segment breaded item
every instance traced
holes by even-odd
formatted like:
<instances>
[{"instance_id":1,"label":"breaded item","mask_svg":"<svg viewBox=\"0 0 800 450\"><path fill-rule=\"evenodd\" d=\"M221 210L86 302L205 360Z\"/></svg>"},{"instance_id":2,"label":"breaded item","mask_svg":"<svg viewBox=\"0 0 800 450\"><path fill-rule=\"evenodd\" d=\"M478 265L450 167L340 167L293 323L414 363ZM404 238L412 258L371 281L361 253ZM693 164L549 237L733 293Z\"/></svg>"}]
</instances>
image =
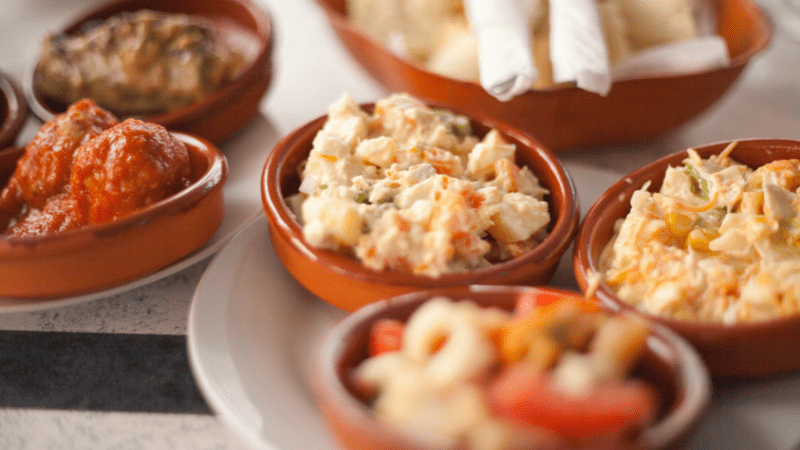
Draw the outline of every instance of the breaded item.
<instances>
[{"instance_id":1,"label":"breaded item","mask_svg":"<svg viewBox=\"0 0 800 450\"><path fill-rule=\"evenodd\" d=\"M690 0L608 0L617 5L626 22L628 31L627 35L633 49L638 50L652 46L696 37L696 31L691 2Z\"/></svg>"},{"instance_id":2,"label":"breaded item","mask_svg":"<svg viewBox=\"0 0 800 450\"><path fill-rule=\"evenodd\" d=\"M442 44L443 23L458 19L466 25L462 2L458 0L347 0L347 15L359 29L383 44L387 44L391 36L401 36L404 46L405 56L419 63L424 63L429 59L438 46Z\"/></svg>"},{"instance_id":3,"label":"breaded item","mask_svg":"<svg viewBox=\"0 0 800 450\"><path fill-rule=\"evenodd\" d=\"M420 64L433 73L459 80L480 83L479 52L477 38L470 26L461 0L346 0L347 12L354 25L368 35L387 46L394 53ZM597 0L611 68L634 53L650 47L693 38L697 36L692 0ZM529 15L531 50L538 77L531 88L544 89L555 87L552 69L550 39L550 0L531 0L525 13Z\"/></svg>"},{"instance_id":4,"label":"breaded item","mask_svg":"<svg viewBox=\"0 0 800 450\"><path fill-rule=\"evenodd\" d=\"M428 68L435 73L452 78L465 81L479 80L480 72L478 58L478 40L467 23L462 21L449 21L444 24L441 40L441 44L434 47L427 64Z\"/></svg>"},{"instance_id":5,"label":"breaded item","mask_svg":"<svg viewBox=\"0 0 800 450\"><path fill-rule=\"evenodd\" d=\"M630 43L627 36L628 27L623 16L619 6L615 1L605 1L598 4L605 40L607 45L609 60L609 64L612 66L629 56L631 52Z\"/></svg>"},{"instance_id":6,"label":"breaded item","mask_svg":"<svg viewBox=\"0 0 800 450\"><path fill-rule=\"evenodd\" d=\"M534 64L538 74L538 78L534 83L533 88L538 89L552 87L554 83L552 69L552 63L550 57L550 35L549 12L549 2L546 0L541 0L536 11L531 18L530 22L531 34L531 48Z\"/></svg>"}]
</instances>

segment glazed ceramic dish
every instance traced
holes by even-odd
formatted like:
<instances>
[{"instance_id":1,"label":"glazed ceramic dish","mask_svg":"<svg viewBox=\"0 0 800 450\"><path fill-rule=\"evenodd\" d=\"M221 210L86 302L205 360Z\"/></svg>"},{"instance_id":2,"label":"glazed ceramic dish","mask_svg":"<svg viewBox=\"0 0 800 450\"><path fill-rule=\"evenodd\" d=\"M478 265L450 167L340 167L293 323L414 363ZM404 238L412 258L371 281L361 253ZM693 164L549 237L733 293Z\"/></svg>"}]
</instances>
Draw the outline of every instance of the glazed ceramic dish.
<instances>
[{"instance_id":1,"label":"glazed ceramic dish","mask_svg":"<svg viewBox=\"0 0 800 450\"><path fill-rule=\"evenodd\" d=\"M573 87L532 90L506 102L501 102L490 95L477 83L459 81L432 73L418 65L396 56L379 43L359 31L347 19L344 0L317 0L341 41L358 63L373 77L391 91L409 93L425 100L470 113L479 111L534 136L551 150L558 151L579 147L632 143L657 136L682 124L704 111L728 90L751 59L767 47L772 34L771 23L755 1L749 0L720 0L715 2L718 7L718 31L727 43L731 60L729 67L709 71L671 76L644 77L615 82L608 96L604 97Z\"/></svg>"},{"instance_id":2,"label":"glazed ceramic dish","mask_svg":"<svg viewBox=\"0 0 800 450\"><path fill-rule=\"evenodd\" d=\"M351 372L366 356L371 326L378 320L386 318L404 321L424 302L433 297L442 295L452 299L470 299L483 307L496 306L509 311L513 309L518 294L526 290L564 297L572 293L550 288L513 287L505 286L463 286L434 291L413 293L372 304L347 317L330 330L317 353L316 367L313 372L312 386L323 414L332 432L344 447L350 450L418 449L423 450L428 448L378 419L367 404L354 395L355 390L350 377ZM623 444L620 448L645 448L654 449L679 448L706 409L710 395L710 383L706 369L696 352L683 339L664 327L655 326L647 340L647 349L641 363L634 369L633 375L651 384L657 391L661 400L660 412L655 422L644 429L636 442L631 445Z\"/></svg>"},{"instance_id":3,"label":"glazed ceramic dish","mask_svg":"<svg viewBox=\"0 0 800 450\"><path fill-rule=\"evenodd\" d=\"M16 82L7 74L0 71L0 148L4 148L13 146L28 116L28 108L22 91Z\"/></svg>"},{"instance_id":4,"label":"glazed ceramic dish","mask_svg":"<svg viewBox=\"0 0 800 450\"><path fill-rule=\"evenodd\" d=\"M485 268L459 273L444 274L437 278L411 274L367 269L358 260L331 251L313 247L304 240L301 227L283 200L288 196L297 192L300 183L297 168L309 155L314 137L326 121L327 116L322 116L302 126L286 136L275 147L264 165L262 183L262 198L265 212L269 221L271 238L276 252L290 273L302 284L319 297L346 310L352 311L365 304L402 293L451 285L484 284L545 284L553 274L560 258L570 245L577 229L580 215L574 186L569 176L554 154L530 138L504 128L486 119L472 119L472 131L480 136L495 126L509 142L516 144L517 164L528 166L550 193L545 199L550 205L551 224L548 228L549 236L532 250L516 258ZM372 111L372 105L361 105L367 111Z\"/></svg>"},{"instance_id":5,"label":"glazed ceramic dish","mask_svg":"<svg viewBox=\"0 0 800 450\"><path fill-rule=\"evenodd\" d=\"M121 219L107 223L39 237L0 237L0 297L35 299L48 299L80 295L113 287L150 274L190 254L210 239L222 223L224 212L223 186L227 177L227 162L219 149L206 140L181 133L172 133L188 148L192 167L191 184L180 192ZM0 152L0 184L5 185L16 167L16 161L24 153L24 148L13 147Z\"/></svg>"},{"instance_id":6,"label":"glazed ceramic dish","mask_svg":"<svg viewBox=\"0 0 800 450\"><path fill-rule=\"evenodd\" d=\"M188 133L218 143L234 133L245 124L257 113L259 102L269 87L272 77L273 26L270 15L250 0L202 0L192 1L114 0L68 23L63 29L65 34L75 33L85 24L91 21L107 18L121 12L148 9L172 13L182 13L196 15L210 19L222 30L240 40L246 40L249 64L243 73L211 94L193 103L169 112L137 116L148 121L162 125L167 129ZM34 114L45 122L51 119L54 115L65 111L68 105L43 96L38 90L36 77L33 70L26 76L25 85L27 99Z\"/></svg>"},{"instance_id":7,"label":"glazed ceramic dish","mask_svg":"<svg viewBox=\"0 0 800 450\"><path fill-rule=\"evenodd\" d=\"M771 320L766 322L725 325L650 316L650 318L671 328L694 345L706 362L712 375L720 377L752 377L778 373L800 368L800 357L795 350L800 344L800 316ZM650 191L657 191L661 186L666 168L680 166L688 154L684 151L660 159L626 176L609 188L588 210L575 243L574 254L574 264L575 276L582 290L586 290L589 285L589 274L598 272L600 254L613 235L615 222L629 213L631 196L647 182L651 180ZM775 160L800 158L800 142L787 140L768 139L740 140L731 154L731 158L750 167L755 168ZM639 311L621 299L602 281L594 294L605 307L617 310ZM699 155L704 158L721 152L729 143L718 143L695 148Z\"/></svg>"}]
</instances>

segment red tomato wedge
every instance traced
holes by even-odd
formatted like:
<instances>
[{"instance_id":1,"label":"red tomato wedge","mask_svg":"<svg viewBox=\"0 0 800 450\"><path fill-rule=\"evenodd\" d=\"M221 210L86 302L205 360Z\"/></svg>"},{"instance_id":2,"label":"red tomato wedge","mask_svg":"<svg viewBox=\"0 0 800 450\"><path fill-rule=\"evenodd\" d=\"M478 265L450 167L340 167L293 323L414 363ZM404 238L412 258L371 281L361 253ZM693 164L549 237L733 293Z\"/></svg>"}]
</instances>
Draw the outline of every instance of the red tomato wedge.
<instances>
[{"instance_id":1,"label":"red tomato wedge","mask_svg":"<svg viewBox=\"0 0 800 450\"><path fill-rule=\"evenodd\" d=\"M525 291L517 295L514 313L515 317L525 317L537 309L546 308L568 299L575 302L582 307L580 308L587 312L595 312L599 311L599 307L586 300L579 294L566 291Z\"/></svg>"},{"instance_id":2,"label":"red tomato wedge","mask_svg":"<svg viewBox=\"0 0 800 450\"><path fill-rule=\"evenodd\" d=\"M398 320L392 319L380 319L371 327L369 345L370 356L373 356L389 352L395 352L402 349L405 324Z\"/></svg>"},{"instance_id":3,"label":"red tomato wedge","mask_svg":"<svg viewBox=\"0 0 800 450\"><path fill-rule=\"evenodd\" d=\"M655 416L657 403L654 392L644 383L636 381L598 385L587 395L578 397L570 395L554 384L550 376L532 368L518 365L503 372L489 387L487 397L491 410L496 414L519 422L554 431L564 438L577 441L589 438L608 436L644 426Z\"/></svg>"}]
</instances>

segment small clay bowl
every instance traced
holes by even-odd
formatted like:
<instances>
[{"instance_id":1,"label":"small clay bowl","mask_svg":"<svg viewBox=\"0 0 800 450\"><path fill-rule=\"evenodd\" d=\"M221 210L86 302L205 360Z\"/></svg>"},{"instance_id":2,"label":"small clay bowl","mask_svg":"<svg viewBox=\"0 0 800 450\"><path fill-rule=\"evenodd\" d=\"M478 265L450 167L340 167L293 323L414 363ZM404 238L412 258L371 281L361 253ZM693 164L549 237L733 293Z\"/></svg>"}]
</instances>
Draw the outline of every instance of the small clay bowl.
<instances>
[{"instance_id":1,"label":"small clay bowl","mask_svg":"<svg viewBox=\"0 0 800 450\"><path fill-rule=\"evenodd\" d=\"M4 72L0 71L0 149L13 146L27 118L29 110L22 91L16 81Z\"/></svg>"},{"instance_id":2,"label":"small clay bowl","mask_svg":"<svg viewBox=\"0 0 800 450\"><path fill-rule=\"evenodd\" d=\"M188 255L210 239L222 223L224 212L223 186L227 178L228 169L226 159L218 148L206 140L181 133L173 133L189 150L192 168L191 185L176 194L119 220L40 237L0 237L0 297L26 299L45 299L62 298L91 293L124 284L155 272ZM24 150L21 146L0 151L0 185L5 186Z\"/></svg>"},{"instance_id":3,"label":"small clay bowl","mask_svg":"<svg viewBox=\"0 0 800 450\"><path fill-rule=\"evenodd\" d=\"M308 156L312 147L312 140L328 118L322 116L296 129L278 142L268 157L264 166L261 189L264 209L268 219L271 239L276 252L287 269L299 282L317 296L340 308L350 311L377 300L408 292L454 285L485 284L545 284L551 278L561 257L571 244L577 230L580 212L573 182L556 156L533 139L511 130L488 119L471 117L472 132L481 137L492 128L496 128L510 142L516 145L517 164L528 166L550 193L545 199L550 205L551 222L548 237L535 248L522 256L488 267L460 273L444 274L437 278L392 271L377 271L367 268L357 259L328 250L313 247L304 240L302 229L284 200L288 196L298 192L299 180L297 168ZM374 104L360 105L365 111L372 112Z\"/></svg>"},{"instance_id":4,"label":"small clay bowl","mask_svg":"<svg viewBox=\"0 0 800 450\"><path fill-rule=\"evenodd\" d=\"M721 0L713 2L718 8L718 32L728 44L731 65L725 68L670 76L652 76L616 81L606 98L575 87L559 87L531 90L506 102L501 102L486 92L478 83L462 81L438 75L409 60L399 57L355 27L346 16L346 0L316 0L326 14L334 31L355 60L376 80L392 92L406 92L424 100L467 112L479 111L531 135L555 152L575 148L627 144L652 138L675 128L700 114L721 97L735 81L752 58L766 48L772 36L772 24L756 2L751 0Z\"/></svg>"},{"instance_id":5,"label":"small clay bowl","mask_svg":"<svg viewBox=\"0 0 800 450\"><path fill-rule=\"evenodd\" d=\"M753 377L775 374L800 368L800 355L796 350L800 345L800 315L763 322L725 325L699 321L686 321L654 316L641 312L633 306L621 300L610 287L601 282L594 295L605 307L615 310L627 310L646 315L650 319L665 325L684 337L695 347L704 359L713 377ZM668 166L679 167L687 156L687 152L683 151L659 159L627 175L604 192L587 212L575 243L574 252L574 271L579 285L584 292L589 286L588 273L599 273L599 260L601 252L613 235L615 222L629 213L631 196L647 182L652 181L649 190L654 192L659 190ZM800 141L769 139L740 140L729 157L754 169L775 160L788 159L800 159ZM704 159L721 152L729 143L723 142L694 148Z\"/></svg>"},{"instance_id":6,"label":"small clay bowl","mask_svg":"<svg viewBox=\"0 0 800 450\"><path fill-rule=\"evenodd\" d=\"M368 356L369 330L376 321L384 318L397 319L405 322L420 305L432 297L442 295L454 300L469 299L484 307L495 306L509 311L513 310L517 294L526 291L536 291L565 296L581 294L544 287L494 286L460 286L437 290L408 294L374 303L361 309L342 320L326 335L312 366L312 387L319 406L329 428L342 445L348 450L429 449L402 432L377 418L367 403L357 396L350 377L352 370ZM655 388L661 401L659 415L655 421L644 429L636 441L602 448L656 450L683 447L687 438L707 407L711 392L711 386L705 365L691 346L676 334L664 327L654 324L649 337L645 354L632 373ZM544 446L541 450L554 450ZM585 447L568 447L577 450Z\"/></svg>"},{"instance_id":7,"label":"small clay bowl","mask_svg":"<svg viewBox=\"0 0 800 450\"><path fill-rule=\"evenodd\" d=\"M204 138L216 144L237 131L257 113L260 101L270 85L272 78L272 54L274 42L272 17L251 0L198 0L192 1L170 0L113 0L69 22L61 31L67 35L77 33L86 23L106 19L121 12L149 9L171 13L181 13L200 16L212 21L224 35L235 35L237 40L247 40L250 64L241 75L209 95L195 102L172 111L135 114L137 118L162 125L169 130L183 132ZM51 120L54 115L64 112L69 105L51 98L47 98L38 91L36 72L32 69L25 79L26 97L33 113L44 122ZM114 107L104 107L123 119L131 116L114 111Z\"/></svg>"}]
</instances>

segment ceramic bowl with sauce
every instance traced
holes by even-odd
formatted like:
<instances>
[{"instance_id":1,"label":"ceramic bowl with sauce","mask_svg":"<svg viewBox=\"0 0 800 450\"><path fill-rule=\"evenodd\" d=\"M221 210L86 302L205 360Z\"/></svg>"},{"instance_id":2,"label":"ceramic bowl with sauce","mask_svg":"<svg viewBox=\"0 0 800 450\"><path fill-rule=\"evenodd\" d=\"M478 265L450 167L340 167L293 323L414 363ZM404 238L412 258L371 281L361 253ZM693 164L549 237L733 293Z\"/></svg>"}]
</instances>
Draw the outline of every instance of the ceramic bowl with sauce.
<instances>
[{"instance_id":1,"label":"ceramic bowl with sauce","mask_svg":"<svg viewBox=\"0 0 800 450\"><path fill-rule=\"evenodd\" d=\"M228 172L226 159L219 149L207 140L182 133L172 133L189 151L191 167L190 185L177 193L120 219L98 225L92 225L60 233L37 236L0 236L0 297L27 299L50 299L82 295L124 284L152 273L190 254L211 238L220 226L224 215L223 187ZM0 184L5 185L14 171L17 161L25 151L24 147L11 147L0 152Z\"/></svg>"},{"instance_id":2,"label":"ceramic bowl with sauce","mask_svg":"<svg viewBox=\"0 0 800 450\"><path fill-rule=\"evenodd\" d=\"M356 258L332 251L314 247L304 240L302 228L287 205L285 198L298 192L300 182L297 169L310 153L313 139L327 121L327 116L322 116L301 126L283 138L274 148L268 157L264 166L261 189L264 209L269 222L270 236L276 252L287 269L299 282L317 296L343 309L352 311L365 304L403 293L452 285L487 284L545 284L553 274L560 258L571 244L579 222L579 211L574 184L557 157L553 153L531 138L507 129L489 119L471 116L471 126L474 134L481 137L492 128L497 129L506 140L516 145L516 161L519 166L527 166L537 177L541 185L551 191L544 199L549 203L550 223L547 229L549 234L538 246L518 257L483 268L463 272L445 273L437 278L398 271L378 271L367 268ZM363 110L371 112L375 105L360 105Z\"/></svg>"},{"instance_id":3,"label":"ceramic bowl with sauce","mask_svg":"<svg viewBox=\"0 0 800 450\"><path fill-rule=\"evenodd\" d=\"M601 281L593 294L605 307L615 310L624 310L644 314L650 319L671 328L691 343L705 360L713 377L749 377L762 376L800 369L800 357L794 349L800 345L800 315L758 322L738 323L728 325L697 320L681 320L642 313L632 305L621 300L612 288ZM681 167L688 153L684 151L672 154L651 163L624 177L603 193L587 212L575 242L574 253L574 272L581 289L587 290L592 282L591 275L599 272L601 253L613 236L617 220L626 217L631 208L631 196L646 183L650 182L649 191L658 192L668 166ZM731 158L752 168L756 168L773 161L787 159L800 159L800 142L780 139L753 139L739 141L730 154ZM694 148L703 159L718 154L728 146L728 141Z\"/></svg>"},{"instance_id":4,"label":"ceramic bowl with sauce","mask_svg":"<svg viewBox=\"0 0 800 450\"><path fill-rule=\"evenodd\" d=\"M29 111L22 90L14 79L4 72L0 71L0 148L6 148L14 145L16 139L25 123Z\"/></svg>"},{"instance_id":5,"label":"ceramic bowl with sauce","mask_svg":"<svg viewBox=\"0 0 800 450\"><path fill-rule=\"evenodd\" d=\"M544 287L494 286L462 286L408 294L383 300L364 307L344 319L326 334L312 366L312 387L324 418L333 434L347 450L404 449L427 450L433 447L414 439L407 433L379 419L369 404L358 395L359 390L353 383L352 371L367 357L372 325L383 319L394 319L403 322L426 301L435 296L444 296L454 300L468 299L483 307L496 307L509 311L513 310L518 295L526 291L555 297L581 294ZM654 387L660 402L655 420L644 428L635 440L602 447L626 449L643 448L654 449L681 448L706 409L711 393L711 386L706 368L694 349L684 340L666 328L655 324L646 340L646 350L631 374ZM551 450L565 448L544 445L542 450ZM575 445L566 448L582 449L586 447Z\"/></svg>"},{"instance_id":6,"label":"ceramic bowl with sauce","mask_svg":"<svg viewBox=\"0 0 800 450\"><path fill-rule=\"evenodd\" d=\"M532 135L550 149L556 152L578 147L629 144L655 137L675 128L700 114L726 93L751 59L766 48L772 36L772 23L758 4L751 0L723 0L711 2L717 6L718 32L727 44L731 63L729 67L670 76L651 76L617 81L605 97L574 87L559 87L531 90L506 102L501 102L486 92L479 84L441 76L393 53L383 45L357 29L347 17L346 0L317 0L342 44L367 72L390 91L407 92L419 98L468 113L480 111L521 131Z\"/></svg>"},{"instance_id":7,"label":"ceramic bowl with sauce","mask_svg":"<svg viewBox=\"0 0 800 450\"><path fill-rule=\"evenodd\" d=\"M272 82L272 52L274 44L273 24L270 14L250 0L205 0L191 1L113 0L68 22L59 32L69 36L79 33L87 24L97 23L123 12L133 12L146 9L173 14L186 14L210 20L224 43L230 43L229 47L241 50L246 62L242 72L235 78L222 84L216 90L194 102L168 111L141 112L134 115L138 118L162 125L168 129L202 137L217 144L237 131L257 113L259 103ZM40 82L36 70L31 70L24 83L26 97L33 113L43 121L48 121L55 115L66 110L68 104L43 95L39 88ZM123 118L130 116L107 105L105 108Z\"/></svg>"}]
</instances>

